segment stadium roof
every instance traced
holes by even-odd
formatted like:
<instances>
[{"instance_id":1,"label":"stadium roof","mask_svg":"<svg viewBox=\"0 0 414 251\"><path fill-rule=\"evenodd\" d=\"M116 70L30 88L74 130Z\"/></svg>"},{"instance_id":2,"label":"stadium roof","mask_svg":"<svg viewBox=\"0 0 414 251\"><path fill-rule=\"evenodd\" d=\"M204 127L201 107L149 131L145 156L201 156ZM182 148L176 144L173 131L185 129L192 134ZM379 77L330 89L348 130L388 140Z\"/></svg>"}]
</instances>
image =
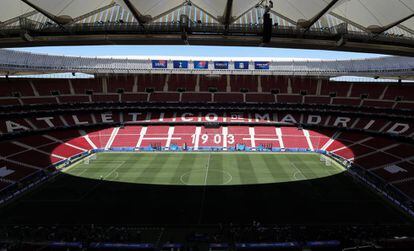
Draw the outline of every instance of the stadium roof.
<instances>
[{"instance_id":1,"label":"stadium roof","mask_svg":"<svg viewBox=\"0 0 414 251\"><path fill-rule=\"evenodd\" d=\"M273 0L273 7L269 0L91 0L1 0L0 5L0 47L6 47L63 44L92 44L113 42L127 44L182 44L182 38L189 43L198 44L259 45L262 30L263 14L268 10L277 28L273 28L272 41L268 46L316 48L361 51L372 51L408 55L414 55L414 1L410 0ZM189 23L183 26L184 20L182 15L187 15ZM152 39L147 38L150 34Z\"/></svg>"}]
</instances>

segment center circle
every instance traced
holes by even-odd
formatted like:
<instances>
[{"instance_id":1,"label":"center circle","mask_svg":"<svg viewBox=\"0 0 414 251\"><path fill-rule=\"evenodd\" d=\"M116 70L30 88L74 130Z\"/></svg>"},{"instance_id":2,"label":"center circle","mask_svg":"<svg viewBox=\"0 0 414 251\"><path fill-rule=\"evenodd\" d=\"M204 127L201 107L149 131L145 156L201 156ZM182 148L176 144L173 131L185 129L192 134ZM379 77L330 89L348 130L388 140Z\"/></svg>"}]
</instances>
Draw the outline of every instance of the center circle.
<instances>
[{"instance_id":1,"label":"center circle","mask_svg":"<svg viewBox=\"0 0 414 251\"><path fill-rule=\"evenodd\" d=\"M198 169L187 172L180 176L180 182L185 185L192 185L196 186L207 185L225 185L229 184L232 180L233 179L232 175L228 172L223 170L211 169L208 170L204 169Z\"/></svg>"}]
</instances>

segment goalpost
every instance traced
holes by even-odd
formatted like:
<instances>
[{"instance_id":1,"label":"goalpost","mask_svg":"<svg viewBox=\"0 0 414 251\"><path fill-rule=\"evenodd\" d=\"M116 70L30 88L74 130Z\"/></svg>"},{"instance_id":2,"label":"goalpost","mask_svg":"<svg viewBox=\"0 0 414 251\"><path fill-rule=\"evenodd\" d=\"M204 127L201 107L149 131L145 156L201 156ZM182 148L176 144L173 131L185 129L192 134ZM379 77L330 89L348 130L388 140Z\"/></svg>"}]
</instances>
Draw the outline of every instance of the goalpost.
<instances>
[{"instance_id":1,"label":"goalpost","mask_svg":"<svg viewBox=\"0 0 414 251\"><path fill-rule=\"evenodd\" d=\"M83 160L83 164L88 165L90 164L90 162L97 159L97 154L95 153L91 154L93 155L88 156Z\"/></svg>"},{"instance_id":2,"label":"goalpost","mask_svg":"<svg viewBox=\"0 0 414 251\"><path fill-rule=\"evenodd\" d=\"M322 154L320 156L320 161L324 163L326 167L327 166L331 166L332 164L332 160L328 157Z\"/></svg>"}]
</instances>

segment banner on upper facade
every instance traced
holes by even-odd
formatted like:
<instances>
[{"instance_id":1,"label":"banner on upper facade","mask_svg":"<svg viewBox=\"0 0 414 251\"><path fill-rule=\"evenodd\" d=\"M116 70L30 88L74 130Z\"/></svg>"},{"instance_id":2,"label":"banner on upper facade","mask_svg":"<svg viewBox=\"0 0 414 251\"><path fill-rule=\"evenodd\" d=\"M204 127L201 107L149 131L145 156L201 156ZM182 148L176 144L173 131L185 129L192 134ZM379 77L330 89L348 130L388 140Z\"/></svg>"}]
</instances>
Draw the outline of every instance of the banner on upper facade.
<instances>
[{"instance_id":1,"label":"banner on upper facade","mask_svg":"<svg viewBox=\"0 0 414 251\"><path fill-rule=\"evenodd\" d=\"M173 61L173 68L178 69L187 69L188 67L188 61Z\"/></svg>"},{"instance_id":2,"label":"banner on upper facade","mask_svg":"<svg viewBox=\"0 0 414 251\"><path fill-rule=\"evenodd\" d=\"M214 64L214 68L217 69L228 69L229 63L230 62L224 61L215 61Z\"/></svg>"},{"instance_id":3,"label":"banner on upper facade","mask_svg":"<svg viewBox=\"0 0 414 251\"><path fill-rule=\"evenodd\" d=\"M255 65L255 69L266 69L264 70L270 69L270 62L256 62L254 63Z\"/></svg>"},{"instance_id":4,"label":"banner on upper facade","mask_svg":"<svg viewBox=\"0 0 414 251\"><path fill-rule=\"evenodd\" d=\"M167 60L152 60L152 68L160 69L164 69L167 68L168 65Z\"/></svg>"},{"instance_id":5,"label":"banner on upper facade","mask_svg":"<svg viewBox=\"0 0 414 251\"><path fill-rule=\"evenodd\" d=\"M208 61L194 61L194 69L208 69Z\"/></svg>"},{"instance_id":6,"label":"banner on upper facade","mask_svg":"<svg viewBox=\"0 0 414 251\"><path fill-rule=\"evenodd\" d=\"M249 62L247 61L237 61L235 62L234 63L234 68L237 69L249 69Z\"/></svg>"}]
</instances>

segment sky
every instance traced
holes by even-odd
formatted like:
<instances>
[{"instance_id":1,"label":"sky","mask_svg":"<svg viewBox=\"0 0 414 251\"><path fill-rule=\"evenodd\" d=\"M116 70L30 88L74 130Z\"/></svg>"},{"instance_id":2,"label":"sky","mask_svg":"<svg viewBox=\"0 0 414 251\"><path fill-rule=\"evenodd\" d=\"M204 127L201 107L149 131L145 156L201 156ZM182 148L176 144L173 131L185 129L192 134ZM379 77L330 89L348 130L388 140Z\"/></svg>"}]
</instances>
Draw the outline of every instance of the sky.
<instances>
[{"instance_id":1,"label":"sky","mask_svg":"<svg viewBox=\"0 0 414 251\"><path fill-rule=\"evenodd\" d=\"M297 49L288 49L252 47L196 46L188 46L184 45L180 46L118 46L111 45L107 46L66 46L44 47L19 48L14 50L26 51L36 53L44 53L56 55L77 56L87 56L91 57L98 56L174 56L217 57L259 57L286 58L327 59L332 60L366 58L370 58L384 56L377 54L341 52L335 51L309 50Z\"/></svg>"}]
</instances>

